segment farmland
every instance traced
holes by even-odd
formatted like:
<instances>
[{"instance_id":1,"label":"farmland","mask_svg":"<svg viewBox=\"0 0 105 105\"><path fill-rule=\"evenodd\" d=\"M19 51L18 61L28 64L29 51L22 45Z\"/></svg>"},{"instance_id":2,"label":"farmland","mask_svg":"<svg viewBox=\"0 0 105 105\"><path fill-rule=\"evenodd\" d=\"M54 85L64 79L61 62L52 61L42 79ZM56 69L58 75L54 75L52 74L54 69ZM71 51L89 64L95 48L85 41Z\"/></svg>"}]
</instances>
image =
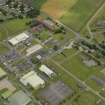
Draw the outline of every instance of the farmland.
<instances>
[{"instance_id":1,"label":"farmland","mask_svg":"<svg viewBox=\"0 0 105 105\"><path fill-rule=\"evenodd\" d=\"M80 31L85 25L89 20L91 17L95 12L102 4L104 0L87 0L89 1L85 0L61 0L55 1L57 0L48 0L42 8L42 12L43 11L47 13L53 17L58 19L66 25L77 31ZM57 5L57 6L55 5L56 3Z\"/></svg>"},{"instance_id":2,"label":"farmland","mask_svg":"<svg viewBox=\"0 0 105 105\"><path fill-rule=\"evenodd\" d=\"M61 16L65 14L69 9L73 7L73 6L76 2L78 0L48 0L42 7L42 11L46 12L48 14L53 17L57 19L61 18Z\"/></svg>"}]
</instances>

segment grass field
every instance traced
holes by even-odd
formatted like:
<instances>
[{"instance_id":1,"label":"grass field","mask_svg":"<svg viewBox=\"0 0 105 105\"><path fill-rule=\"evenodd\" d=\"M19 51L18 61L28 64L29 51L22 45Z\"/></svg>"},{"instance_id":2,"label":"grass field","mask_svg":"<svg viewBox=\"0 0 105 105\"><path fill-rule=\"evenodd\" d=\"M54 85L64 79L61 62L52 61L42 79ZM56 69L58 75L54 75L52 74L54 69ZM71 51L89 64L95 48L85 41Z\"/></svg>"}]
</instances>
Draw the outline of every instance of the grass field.
<instances>
[{"instance_id":1,"label":"grass field","mask_svg":"<svg viewBox=\"0 0 105 105\"><path fill-rule=\"evenodd\" d=\"M81 53L79 53L74 50L67 50L69 51L65 51L64 53L66 56L66 57L60 54L54 57L53 59L59 63L66 69L75 75L82 80L84 80L88 79L91 75L96 74L102 69L98 66L93 67L89 67L84 64L82 58L80 57L84 55Z\"/></svg>"},{"instance_id":2,"label":"grass field","mask_svg":"<svg viewBox=\"0 0 105 105\"><path fill-rule=\"evenodd\" d=\"M82 92L80 95L79 99L76 101L74 101L73 100L72 105L96 105L96 100L100 99L99 98L90 92ZM100 105L104 105L104 103L100 103Z\"/></svg>"},{"instance_id":3,"label":"grass field","mask_svg":"<svg viewBox=\"0 0 105 105\"><path fill-rule=\"evenodd\" d=\"M0 25L0 40L2 40L12 35L15 35L23 31L28 28L26 24L26 21L27 23L30 19L25 18L23 19L17 19L10 21L4 22L4 23Z\"/></svg>"},{"instance_id":4,"label":"grass field","mask_svg":"<svg viewBox=\"0 0 105 105\"><path fill-rule=\"evenodd\" d=\"M69 10L66 14L61 17L61 21L68 26L76 30L76 31L80 31L81 29L82 28L83 28L91 17L92 16L93 16L96 11L102 4L103 0L78 0L78 2L76 2L76 4L70 9Z\"/></svg>"}]
</instances>

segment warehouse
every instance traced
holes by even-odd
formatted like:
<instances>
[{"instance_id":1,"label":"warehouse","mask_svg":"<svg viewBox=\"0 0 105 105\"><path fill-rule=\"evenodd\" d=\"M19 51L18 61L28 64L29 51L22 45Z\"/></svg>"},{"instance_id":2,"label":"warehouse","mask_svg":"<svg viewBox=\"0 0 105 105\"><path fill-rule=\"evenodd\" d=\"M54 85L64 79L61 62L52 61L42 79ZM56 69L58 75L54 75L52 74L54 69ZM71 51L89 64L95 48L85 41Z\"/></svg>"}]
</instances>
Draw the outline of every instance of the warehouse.
<instances>
[{"instance_id":1,"label":"warehouse","mask_svg":"<svg viewBox=\"0 0 105 105\"><path fill-rule=\"evenodd\" d=\"M55 73L49 68L45 65L40 65L42 66L38 69L41 71L45 73L48 77L52 77Z\"/></svg>"},{"instance_id":2,"label":"warehouse","mask_svg":"<svg viewBox=\"0 0 105 105\"><path fill-rule=\"evenodd\" d=\"M36 89L41 88L39 87L44 87L45 83L43 79L42 79L33 71L30 72L23 76L20 80L21 83L26 86L29 85L33 88Z\"/></svg>"},{"instance_id":3,"label":"warehouse","mask_svg":"<svg viewBox=\"0 0 105 105\"><path fill-rule=\"evenodd\" d=\"M31 103L31 101L30 97L27 96L24 92L20 90L21 91L16 92L16 93L9 97L8 102L9 100L9 104L7 105L29 105L27 104Z\"/></svg>"},{"instance_id":4,"label":"warehouse","mask_svg":"<svg viewBox=\"0 0 105 105\"><path fill-rule=\"evenodd\" d=\"M34 53L38 51L43 48L40 44L36 44L38 45L35 45L26 50L26 51L27 54L25 55L29 56Z\"/></svg>"},{"instance_id":5,"label":"warehouse","mask_svg":"<svg viewBox=\"0 0 105 105\"><path fill-rule=\"evenodd\" d=\"M51 104L52 105L57 105L64 101L65 100L69 97L73 95L74 93L74 91L64 83L61 81L57 81L57 82L52 84L42 91L39 96L41 103L43 103L45 105L45 103Z\"/></svg>"},{"instance_id":6,"label":"warehouse","mask_svg":"<svg viewBox=\"0 0 105 105\"><path fill-rule=\"evenodd\" d=\"M9 43L13 45L14 46L23 41L24 41L29 38L28 34L24 32L24 33L19 34L18 36L14 37L13 38L9 40Z\"/></svg>"}]
</instances>

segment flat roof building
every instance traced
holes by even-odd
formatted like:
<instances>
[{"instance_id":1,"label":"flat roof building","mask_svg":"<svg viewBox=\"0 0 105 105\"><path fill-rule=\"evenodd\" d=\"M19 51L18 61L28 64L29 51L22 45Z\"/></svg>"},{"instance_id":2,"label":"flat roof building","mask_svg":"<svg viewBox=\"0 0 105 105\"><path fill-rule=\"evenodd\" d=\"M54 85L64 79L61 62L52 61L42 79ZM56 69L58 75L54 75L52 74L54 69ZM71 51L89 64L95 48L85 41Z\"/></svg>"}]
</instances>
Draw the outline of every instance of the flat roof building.
<instances>
[{"instance_id":1,"label":"flat roof building","mask_svg":"<svg viewBox=\"0 0 105 105\"><path fill-rule=\"evenodd\" d=\"M20 90L20 91L17 92L8 98L9 104L7 105L28 105L31 101L30 97L27 96L24 92Z\"/></svg>"},{"instance_id":2,"label":"flat roof building","mask_svg":"<svg viewBox=\"0 0 105 105\"><path fill-rule=\"evenodd\" d=\"M16 36L9 40L9 43L13 45L14 46L23 41L24 41L29 38L28 34L24 32L25 33L22 33Z\"/></svg>"},{"instance_id":3,"label":"flat roof building","mask_svg":"<svg viewBox=\"0 0 105 105\"><path fill-rule=\"evenodd\" d=\"M53 74L54 76L54 72L49 68L45 65L40 65L42 66L38 69L43 72L47 75L47 76L52 77Z\"/></svg>"},{"instance_id":4,"label":"flat roof building","mask_svg":"<svg viewBox=\"0 0 105 105\"><path fill-rule=\"evenodd\" d=\"M26 86L29 85L33 88L36 89L40 88L40 87L45 85L45 84L44 80L39 77L34 71L32 71L23 76L20 80L21 83Z\"/></svg>"},{"instance_id":5,"label":"flat roof building","mask_svg":"<svg viewBox=\"0 0 105 105\"><path fill-rule=\"evenodd\" d=\"M29 56L34 53L38 51L43 48L40 44L37 44L27 49L26 52L27 54L25 55Z\"/></svg>"}]
</instances>

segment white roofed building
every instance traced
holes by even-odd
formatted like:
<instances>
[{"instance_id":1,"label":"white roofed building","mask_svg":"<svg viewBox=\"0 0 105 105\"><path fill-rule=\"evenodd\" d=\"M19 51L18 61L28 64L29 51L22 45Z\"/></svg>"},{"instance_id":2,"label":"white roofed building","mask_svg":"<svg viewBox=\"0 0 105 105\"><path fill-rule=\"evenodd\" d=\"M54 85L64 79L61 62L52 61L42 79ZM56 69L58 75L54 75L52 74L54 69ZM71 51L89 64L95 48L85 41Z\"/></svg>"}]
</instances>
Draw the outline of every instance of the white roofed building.
<instances>
[{"instance_id":1,"label":"white roofed building","mask_svg":"<svg viewBox=\"0 0 105 105\"><path fill-rule=\"evenodd\" d=\"M55 73L49 68L45 65L40 65L42 66L38 69L43 72L47 75L47 76L52 77Z\"/></svg>"},{"instance_id":2,"label":"white roofed building","mask_svg":"<svg viewBox=\"0 0 105 105\"><path fill-rule=\"evenodd\" d=\"M32 71L23 76L20 80L21 83L26 86L30 85L32 88L37 89L44 86L45 85L45 81L38 76L34 71Z\"/></svg>"},{"instance_id":3,"label":"white roofed building","mask_svg":"<svg viewBox=\"0 0 105 105\"><path fill-rule=\"evenodd\" d=\"M9 40L9 43L13 45L14 46L23 41L24 41L29 38L29 35L28 34L24 32L25 33L22 33L16 36Z\"/></svg>"},{"instance_id":4,"label":"white roofed building","mask_svg":"<svg viewBox=\"0 0 105 105\"><path fill-rule=\"evenodd\" d=\"M36 44L38 45L35 45L27 49L26 52L27 54L25 55L29 56L34 53L38 51L43 48L40 44Z\"/></svg>"}]
</instances>

